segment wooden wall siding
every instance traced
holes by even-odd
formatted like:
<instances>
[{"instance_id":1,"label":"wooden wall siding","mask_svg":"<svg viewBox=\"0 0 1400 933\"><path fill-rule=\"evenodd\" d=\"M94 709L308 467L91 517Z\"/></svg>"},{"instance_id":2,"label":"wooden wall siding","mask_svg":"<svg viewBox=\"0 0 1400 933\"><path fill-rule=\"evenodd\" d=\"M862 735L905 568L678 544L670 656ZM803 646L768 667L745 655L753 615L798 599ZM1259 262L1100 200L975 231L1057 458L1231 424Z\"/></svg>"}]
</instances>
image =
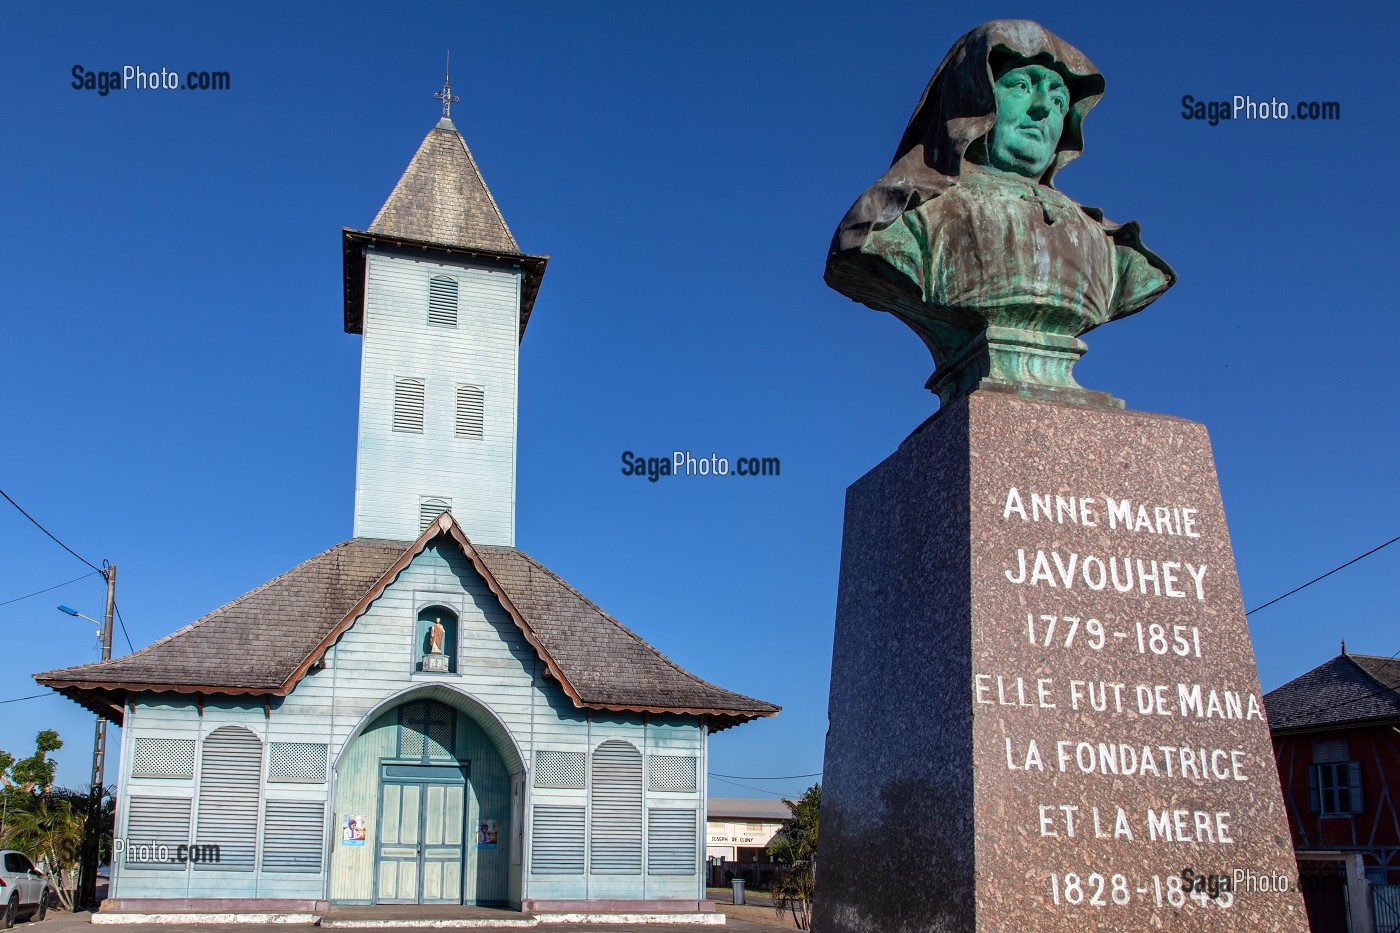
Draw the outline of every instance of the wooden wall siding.
<instances>
[{"instance_id":1,"label":"wooden wall siding","mask_svg":"<svg viewBox=\"0 0 1400 933\"><path fill-rule=\"evenodd\" d=\"M249 730L262 745L262 781L258 793L259 817L266 800L325 804L327 789L326 783L266 783L269 737L280 739L289 737L277 734L276 720L265 716L262 701L238 703L206 699L202 717L195 699L179 695L158 695L138 699L122 733L123 753L140 737L194 738L200 743L195 776L187 778L157 777L135 777L128 773L129 753L120 761L117 831L124 839L129 833L129 797L165 797L189 803L197 823L205 739L221 727L235 725ZM289 873L255 866L253 870L223 870L216 868L145 869L121 864L114 866L113 896L192 898L226 897L295 898L314 899L324 897L325 871ZM253 819L249 829L260 856L261 846L259 819Z\"/></svg>"},{"instance_id":2,"label":"wooden wall siding","mask_svg":"<svg viewBox=\"0 0 1400 933\"><path fill-rule=\"evenodd\" d=\"M555 682L543 678L543 666L470 564L453 545L428 548L411 563L332 648L325 668L305 678L289 696L273 703L268 717L260 699L241 703L206 698L202 717L194 698L180 695L140 696L124 730L118 827L125 831L125 799L131 795L195 796L196 779L136 778L125 772L132 740L142 736L203 738L222 724L244 724L264 741L326 743L333 772L329 783L264 783L263 798L327 801L325 830L330 874L197 871L143 871L116 866L115 897L325 897L345 901L368 900L373 847L340 846L339 823L348 809L363 808L362 814L373 819L378 777L357 756L379 760L383 717L407 700L434 699L454 707L472 726L457 730L475 769L494 752L504 776L533 770L536 748L591 754L604 740L628 741L646 755L695 755L698 775L705 774L705 732L695 718L576 710ZM500 798L474 790L471 829L482 814L498 820L499 848L473 863L482 873L470 872L482 899L495 898L503 883L510 904L525 898L695 898L703 896L699 849L693 877L641 874L619 877L540 875L530 873L531 816L535 805L588 807L589 790L536 788L526 776L521 864L511 864L509 780L500 782ZM442 604L459 615L458 675L414 672L415 619L421 607ZM663 792L644 787L644 806L703 810L704 778L694 792Z\"/></svg>"},{"instance_id":3,"label":"wooden wall siding","mask_svg":"<svg viewBox=\"0 0 1400 933\"><path fill-rule=\"evenodd\" d=\"M450 498L454 515L474 542L513 545L514 523L517 361L519 336L520 273L499 267L438 262L374 249L368 254L356 484L354 536L412 540L419 535L419 501L422 496ZM422 378L426 384L425 426L422 434L392 431L393 382L403 378ZM456 327L427 323L431 277L445 274L459 282L459 313ZM465 384L481 387L485 396L483 437L458 437L456 431L457 386Z\"/></svg>"},{"instance_id":4,"label":"wooden wall siding","mask_svg":"<svg viewBox=\"0 0 1400 933\"><path fill-rule=\"evenodd\" d=\"M511 823L510 790L511 777L489 737L466 714L459 714L458 732L459 760L470 761L470 779L468 783L467 860L464 894L469 903L504 905L509 899L511 863L510 858ZM479 849L475 848L476 830L482 820L496 819L498 831L496 849Z\"/></svg>"},{"instance_id":5,"label":"wooden wall siding","mask_svg":"<svg viewBox=\"0 0 1400 933\"><path fill-rule=\"evenodd\" d=\"M372 903L375 892L374 864L376 851L374 833L379 823L379 761L396 756L398 745L398 720L396 710L391 709L378 716L346 750L336 768L334 816L330 862L330 900L354 903ZM370 823L367 838L363 846L348 846L339 838L347 816L363 817Z\"/></svg>"}]
</instances>

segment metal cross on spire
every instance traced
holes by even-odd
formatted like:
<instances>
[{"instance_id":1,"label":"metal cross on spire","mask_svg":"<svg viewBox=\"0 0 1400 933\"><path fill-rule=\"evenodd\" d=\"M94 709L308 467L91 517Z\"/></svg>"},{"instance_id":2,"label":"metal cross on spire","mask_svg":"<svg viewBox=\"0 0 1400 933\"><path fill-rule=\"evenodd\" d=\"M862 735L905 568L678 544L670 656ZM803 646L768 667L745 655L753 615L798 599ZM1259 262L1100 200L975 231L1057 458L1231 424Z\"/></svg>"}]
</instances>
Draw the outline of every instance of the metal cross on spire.
<instances>
[{"instance_id":1,"label":"metal cross on spire","mask_svg":"<svg viewBox=\"0 0 1400 933\"><path fill-rule=\"evenodd\" d=\"M447 51L447 62L445 70L445 77L443 90L434 94L434 98L442 102L443 106L443 118L450 118L450 109L452 104L460 101L460 98L451 94L450 81L450 50Z\"/></svg>"}]
</instances>

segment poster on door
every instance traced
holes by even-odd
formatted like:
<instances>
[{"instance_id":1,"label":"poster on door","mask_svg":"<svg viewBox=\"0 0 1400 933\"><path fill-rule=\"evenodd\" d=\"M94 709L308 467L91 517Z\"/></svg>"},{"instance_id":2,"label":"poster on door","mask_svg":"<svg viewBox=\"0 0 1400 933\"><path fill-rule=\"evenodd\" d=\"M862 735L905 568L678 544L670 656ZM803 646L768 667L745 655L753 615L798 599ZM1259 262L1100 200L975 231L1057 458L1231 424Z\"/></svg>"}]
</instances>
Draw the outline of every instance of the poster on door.
<instances>
[{"instance_id":1,"label":"poster on door","mask_svg":"<svg viewBox=\"0 0 1400 933\"><path fill-rule=\"evenodd\" d=\"M351 846L364 846L366 839L366 823L363 815L347 815L344 819L341 834L342 845Z\"/></svg>"},{"instance_id":2,"label":"poster on door","mask_svg":"<svg viewBox=\"0 0 1400 933\"><path fill-rule=\"evenodd\" d=\"M476 836L476 849L496 849L498 842L498 825L496 819L483 819L479 821Z\"/></svg>"}]
</instances>

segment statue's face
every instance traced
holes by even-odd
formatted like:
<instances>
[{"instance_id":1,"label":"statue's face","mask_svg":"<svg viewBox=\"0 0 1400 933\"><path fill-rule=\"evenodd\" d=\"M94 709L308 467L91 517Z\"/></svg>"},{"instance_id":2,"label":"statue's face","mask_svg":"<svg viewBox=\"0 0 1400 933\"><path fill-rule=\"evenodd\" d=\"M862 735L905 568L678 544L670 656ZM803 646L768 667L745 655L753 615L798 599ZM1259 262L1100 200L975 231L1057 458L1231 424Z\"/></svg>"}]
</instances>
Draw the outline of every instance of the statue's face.
<instances>
[{"instance_id":1,"label":"statue's face","mask_svg":"<svg viewBox=\"0 0 1400 933\"><path fill-rule=\"evenodd\" d=\"M999 170L1038 179L1054 157L1070 102L1069 92L1061 75L1053 69L1037 64L1026 64L1008 70L995 82L994 89L997 106L997 118L987 144L988 163Z\"/></svg>"}]
</instances>

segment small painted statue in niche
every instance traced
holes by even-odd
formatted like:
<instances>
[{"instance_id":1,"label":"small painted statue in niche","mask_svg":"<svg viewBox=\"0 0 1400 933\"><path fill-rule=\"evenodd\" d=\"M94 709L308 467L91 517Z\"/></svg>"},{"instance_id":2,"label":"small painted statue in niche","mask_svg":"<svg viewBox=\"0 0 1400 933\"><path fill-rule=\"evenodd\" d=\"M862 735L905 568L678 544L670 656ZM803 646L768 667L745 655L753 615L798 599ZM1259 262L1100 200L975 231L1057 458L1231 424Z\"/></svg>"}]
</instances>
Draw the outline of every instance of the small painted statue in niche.
<instances>
[{"instance_id":1,"label":"small painted statue in niche","mask_svg":"<svg viewBox=\"0 0 1400 933\"><path fill-rule=\"evenodd\" d=\"M1142 309L1169 288L1177 278L1168 265L1142 245L1137 223L1116 224L1054 189L1054 175L1083 151L1083 119L1104 92L1104 78L1083 54L1036 23L1004 19L979 26L955 42L930 81L897 148L893 165L853 206L838 227L827 261L826 282L838 291L877 310L892 312L917 332L932 352L937 368L928 385L946 404L982 385L999 384L1036 396L1121 405L1102 393L1085 392L1073 379L1071 367L1088 347L1077 336L1099 325Z\"/></svg>"},{"instance_id":2,"label":"small painted statue in niche","mask_svg":"<svg viewBox=\"0 0 1400 933\"><path fill-rule=\"evenodd\" d=\"M443 654L443 645L445 630L439 618L435 618L428 634L429 648L429 654L434 655L439 655Z\"/></svg>"}]
</instances>

